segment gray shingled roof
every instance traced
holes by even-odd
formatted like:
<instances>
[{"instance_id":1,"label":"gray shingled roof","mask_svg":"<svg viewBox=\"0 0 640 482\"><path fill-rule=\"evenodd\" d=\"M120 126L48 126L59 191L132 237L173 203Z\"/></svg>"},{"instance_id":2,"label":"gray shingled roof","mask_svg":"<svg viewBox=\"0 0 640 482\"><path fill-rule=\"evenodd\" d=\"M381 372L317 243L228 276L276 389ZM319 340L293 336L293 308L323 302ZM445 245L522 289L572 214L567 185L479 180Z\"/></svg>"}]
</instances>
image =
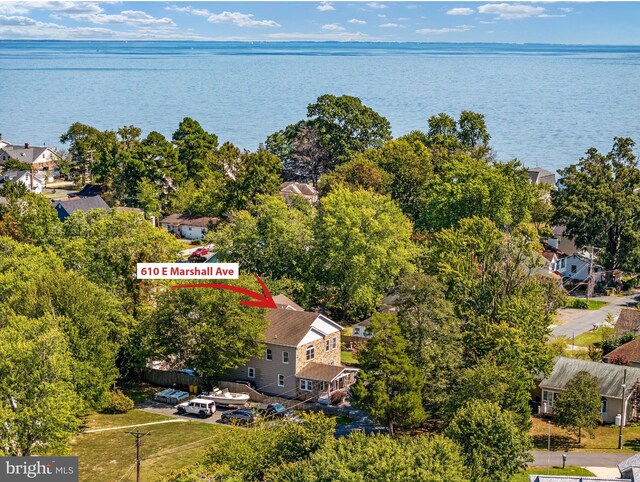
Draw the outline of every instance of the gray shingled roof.
<instances>
[{"instance_id":1,"label":"gray shingled roof","mask_svg":"<svg viewBox=\"0 0 640 482\"><path fill-rule=\"evenodd\" d=\"M192 216L185 214L180 213L176 213L167 216L159 222L172 225L181 225L201 227L208 227L209 223L217 224L220 218L212 217L206 217Z\"/></svg>"},{"instance_id":2,"label":"gray shingled roof","mask_svg":"<svg viewBox=\"0 0 640 482\"><path fill-rule=\"evenodd\" d=\"M5 146L3 149L9 157L20 161L26 163L32 163L44 152L49 148L45 147L34 147L24 148L24 146Z\"/></svg>"},{"instance_id":3,"label":"gray shingled roof","mask_svg":"<svg viewBox=\"0 0 640 482\"><path fill-rule=\"evenodd\" d=\"M318 313L283 309L270 309L267 313L266 317L269 322L265 335L265 342L281 345L296 347L309 331L313 322L320 316Z\"/></svg>"},{"instance_id":4,"label":"gray shingled roof","mask_svg":"<svg viewBox=\"0 0 640 482\"><path fill-rule=\"evenodd\" d=\"M636 454L626 459L619 464L618 465L618 469L619 469L621 473L633 467L640 467L640 454Z\"/></svg>"},{"instance_id":5,"label":"gray shingled roof","mask_svg":"<svg viewBox=\"0 0 640 482\"><path fill-rule=\"evenodd\" d=\"M613 398L622 398L622 387L625 369L626 371L626 387L632 387L640 378L640 368L627 367L623 366L564 357L558 357L551 375L540 383L540 387L547 389L564 390L568 382L580 371L586 371L598 379L601 395Z\"/></svg>"},{"instance_id":6,"label":"gray shingled roof","mask_svg":"<svg viewBox=\"0 0 640 482\"><path fill-rule=\"evenodd\" d=\"M304 311L304 309L289 298L283 294L279 294L273 297L274 302L279 306L277 307L286 309L287 306L289 306L297 311Z\"/></svg>"},{"instance_id":7,"label":"gray shingled roof","mask_svg":"<svg viewBox=\"0 0 640 482\"><path fill-rule=\"evenodd\" d=\"M609 478L590 477L588 476L582 476L540 475L529 475L529 482L586 482L590 481L599 482L633 482L629 479Z\"/></svg>"},{"instance_id":8,"label":"gray shingled roof","mask_svg":"<svg viewBox=\"0 0 640 482\"><path fill-rule=\"evenodd\" d=\"M79 210L86 212L95 209L104 209L108 211L110 210L109 206L106 203L100 196L91 196L93 197L75 198L59 201L55 204L55 208L58 213L58 217L63 220L74 212Z\"/></svg>"}]
</instances>

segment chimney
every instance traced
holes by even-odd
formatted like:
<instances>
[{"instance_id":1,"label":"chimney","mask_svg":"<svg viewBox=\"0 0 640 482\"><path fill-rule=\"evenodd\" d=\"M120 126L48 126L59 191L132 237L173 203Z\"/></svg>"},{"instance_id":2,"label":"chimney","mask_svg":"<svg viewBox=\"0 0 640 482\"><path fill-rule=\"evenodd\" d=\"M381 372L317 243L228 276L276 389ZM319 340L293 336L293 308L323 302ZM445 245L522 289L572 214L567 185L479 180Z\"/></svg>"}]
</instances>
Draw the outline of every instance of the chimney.
<instances>
[{"instance_id":1,"label":"chimney","mask_svg":"<svg viewBox=\"0 0 640 482\"><path fill-rule=\"evenodd\" d=\"M24 147L26 148L24 149L29 149L29 143L25 142Z\"/></svg>"}]
</instances>

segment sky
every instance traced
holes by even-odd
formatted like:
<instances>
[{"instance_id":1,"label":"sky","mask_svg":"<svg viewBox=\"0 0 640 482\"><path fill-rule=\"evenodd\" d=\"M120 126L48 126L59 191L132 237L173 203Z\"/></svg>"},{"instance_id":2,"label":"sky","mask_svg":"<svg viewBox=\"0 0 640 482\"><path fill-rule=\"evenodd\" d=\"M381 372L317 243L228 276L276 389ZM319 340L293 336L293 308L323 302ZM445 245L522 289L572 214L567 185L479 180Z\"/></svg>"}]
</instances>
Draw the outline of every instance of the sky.
<instances>
[{"instance_id":1,"label":"sky","mask_svg":"<svg viewBox=\"0 0 640 482\"><path fill-rule=\"evenodd\" d=\"M0 39L121 40L162 40L325 41L393 41L535 43L640 45L640 2L355 2L351 1L321 2L308 1L288 2L194 2L190 1L144 2L9 1L0 0Z\"/></svg>"}]
</instances>

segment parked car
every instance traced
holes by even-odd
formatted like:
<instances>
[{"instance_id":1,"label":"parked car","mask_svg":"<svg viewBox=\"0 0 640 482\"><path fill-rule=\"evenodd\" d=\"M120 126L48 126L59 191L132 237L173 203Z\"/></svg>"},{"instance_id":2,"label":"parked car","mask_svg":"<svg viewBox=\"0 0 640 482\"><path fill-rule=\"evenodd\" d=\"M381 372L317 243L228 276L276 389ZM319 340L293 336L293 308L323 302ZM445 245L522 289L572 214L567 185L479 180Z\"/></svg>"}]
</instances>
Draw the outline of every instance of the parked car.
<instances>
[{"instance_id":1,"label":"parked car","mask_svg":"<svg viewBox=\"0 0 640 482\"><path fill-rule=\"evenodd\" d=\"M153 395L154 400L165 403L173 404L174 405L190 397L190 393L184 391L173 389L166 389Z\"/></svg>"},{"instance_id":2,"label":"parked car","mask_svg":"<svg viewBox=\"0 0 640 482\"><path fill-rule=\"evenodd\" d=\"M293 417L294 413L293 411L286 408L283 404L279 403L272 403L265 406L258 407L258 411L266 417L269 418L288 418Z\"/></svg>"},{"instance_id":3,"label":"parked car","mask_svg":"<svg viewBox=\"0 0 640 482\"><path fill-rule=\"evenodd\" d=\"M238 409L223 413L221 419L221 423L229 424L233 423L241 425L250 425L254 423L257 419L256 414L252 410L244 409Z\"/></svg>"},{"instance_id":4,"label":"parked car","mask_svg":"<svg viewBox=\"0 0 640 482\"><path fill-rule=\"evenodd\" d=\"M209 252L208 248L207 247L203 247L195 250L192 254L194 256L204 256L208 254Z\"/></svg>"},{"instance_id":5,"label":"parked car","mask_svg":"<svg viewBox=\"0 0 640 482\"><path fill-rule=\"evenodd\" d=\"M189 401L178 404L175 408L176 408L179 414L192 414L197 415L201 418L211 417L216 410L216 406L214 401L196 398Z\"/></svg>"},{"instance_id":6,"label":"parked car","mask_svg":"<svg viewBox=\"0 0 640 482\"><path fill-rule=\"evenodd\" d=\"M177 373L183 373L192 376L197 377L201 377L201 375L196 372L197 371L190 369L186 368L184 369L176 370Z\"/></svg>"}]
</instances>

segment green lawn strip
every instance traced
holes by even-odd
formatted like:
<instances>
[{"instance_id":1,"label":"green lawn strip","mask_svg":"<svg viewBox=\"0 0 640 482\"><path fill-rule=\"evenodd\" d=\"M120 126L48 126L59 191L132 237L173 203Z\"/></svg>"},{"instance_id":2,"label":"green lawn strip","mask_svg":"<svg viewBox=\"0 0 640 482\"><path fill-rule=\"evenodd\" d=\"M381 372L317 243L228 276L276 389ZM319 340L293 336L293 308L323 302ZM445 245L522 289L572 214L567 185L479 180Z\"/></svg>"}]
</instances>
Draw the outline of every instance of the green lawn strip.
<instances>
[{"instance_id":1,"label":"green lawn strip","mask_svg":"<svg viewBox=\"0 0 640 482\"><path fill-rule=\"evenodd\" d=\"M593 473L580 467L568 466L564 469L557 467L552 467L548 470L547 467L530 467L524 472L516 475L512 477L511 482L529 482L529 474L545 475L549 474L550 475L579 476L594 476Z\"/></svg>"},{"instance_id":2,"label":"green lawn strip","mask_svg":"<svg viewBox=\"0 0 640 482\"><path fill-rule=\"evenodd\" d=\"M568 301L565 306L566 308L581 309L585 309L581 305L587 300L580 298L570 297ZM597 310L609 304L610 303L603 301L590 299L588 302L588 310Z\"/></svg>"},{"instance_id":3,"label":"green lawn strip","mask_svg":"<svg viewBox=\"0 0 640 482\"><path fill-rule=\"evenodd\" d=\"M588 433L584 433L580 445L577 444L577 436L557 426L552 421L551 428L551 449L555 451L585 451L600 452L633 453L640 451L640 426L627 425L623 431L623 450L617 450L618 440L618 428L614 425L601 425L596 428L593 439ZM534 417L531 432L535 449L542 450L547 450L548 436L548 425L546 420Z\"/></svg>"},{"instance_id":4,"label":"green lawn strip","mask_svg":"<svg viewBox=\"0 0 640 482\"><path fill-rule=\"evenodd\" d=\"M152 433L142 438L141 455L143 461L141 465L142 479L146 481L165 481L168 473L200 461L213 441L209 438L220 432L239 429L194 421L189 422L160 424L140 427L140 431ZM135 438L125 432L133 429L123 429L87 434L79 434L72 443L72 454L79 456L79 465L80 481L93 482L113 482L128 474L122 481L135 481L135 470L129 470L135 462ZM134 414L140 423L146 423L149 414L135 410L128 414ZM108 422L111 427L119 424ZM156 415L162 419L168 418Z\"/></svg>"},{"instance_id":5,"label":"green lawn strip","mask_svg":"<svg viewBox=\"0 0 640 482\"><path fill-rule=\"evenodd\" d=\"M603 342L603 332L607 331L611 331L611 329L606 327L602 327L595 330L589 331L581 334L575 337L574 342L574 346L580 346L587 347L597 342ZM567 341L571 344L571 338Z\"/></svg>"},{"instance_id":6,"label":"green lawn strip","mask_svg":"<svg viewBox=\"0 0 640 482\"><path fill-rule=\"evenodd\" d=\"M173 418L168 416L137 410L132 410L124 414L107 414L93 413L87 417L83 431L114 427L125 426L155 422L167 420L172 420Z\"/></svg>"},{"instance_id":7,"label":"green lawn strip","mask_svg":"<svg viewBox=\"0 0 640 482\"><path fill-rule=\"evenodd\" d=\"M358 360L353 356L352 352L348 351L342 351L341 354L341 361L343 364L350 365L354 366L359 364Z\"/></svg>"}]
</instances>

